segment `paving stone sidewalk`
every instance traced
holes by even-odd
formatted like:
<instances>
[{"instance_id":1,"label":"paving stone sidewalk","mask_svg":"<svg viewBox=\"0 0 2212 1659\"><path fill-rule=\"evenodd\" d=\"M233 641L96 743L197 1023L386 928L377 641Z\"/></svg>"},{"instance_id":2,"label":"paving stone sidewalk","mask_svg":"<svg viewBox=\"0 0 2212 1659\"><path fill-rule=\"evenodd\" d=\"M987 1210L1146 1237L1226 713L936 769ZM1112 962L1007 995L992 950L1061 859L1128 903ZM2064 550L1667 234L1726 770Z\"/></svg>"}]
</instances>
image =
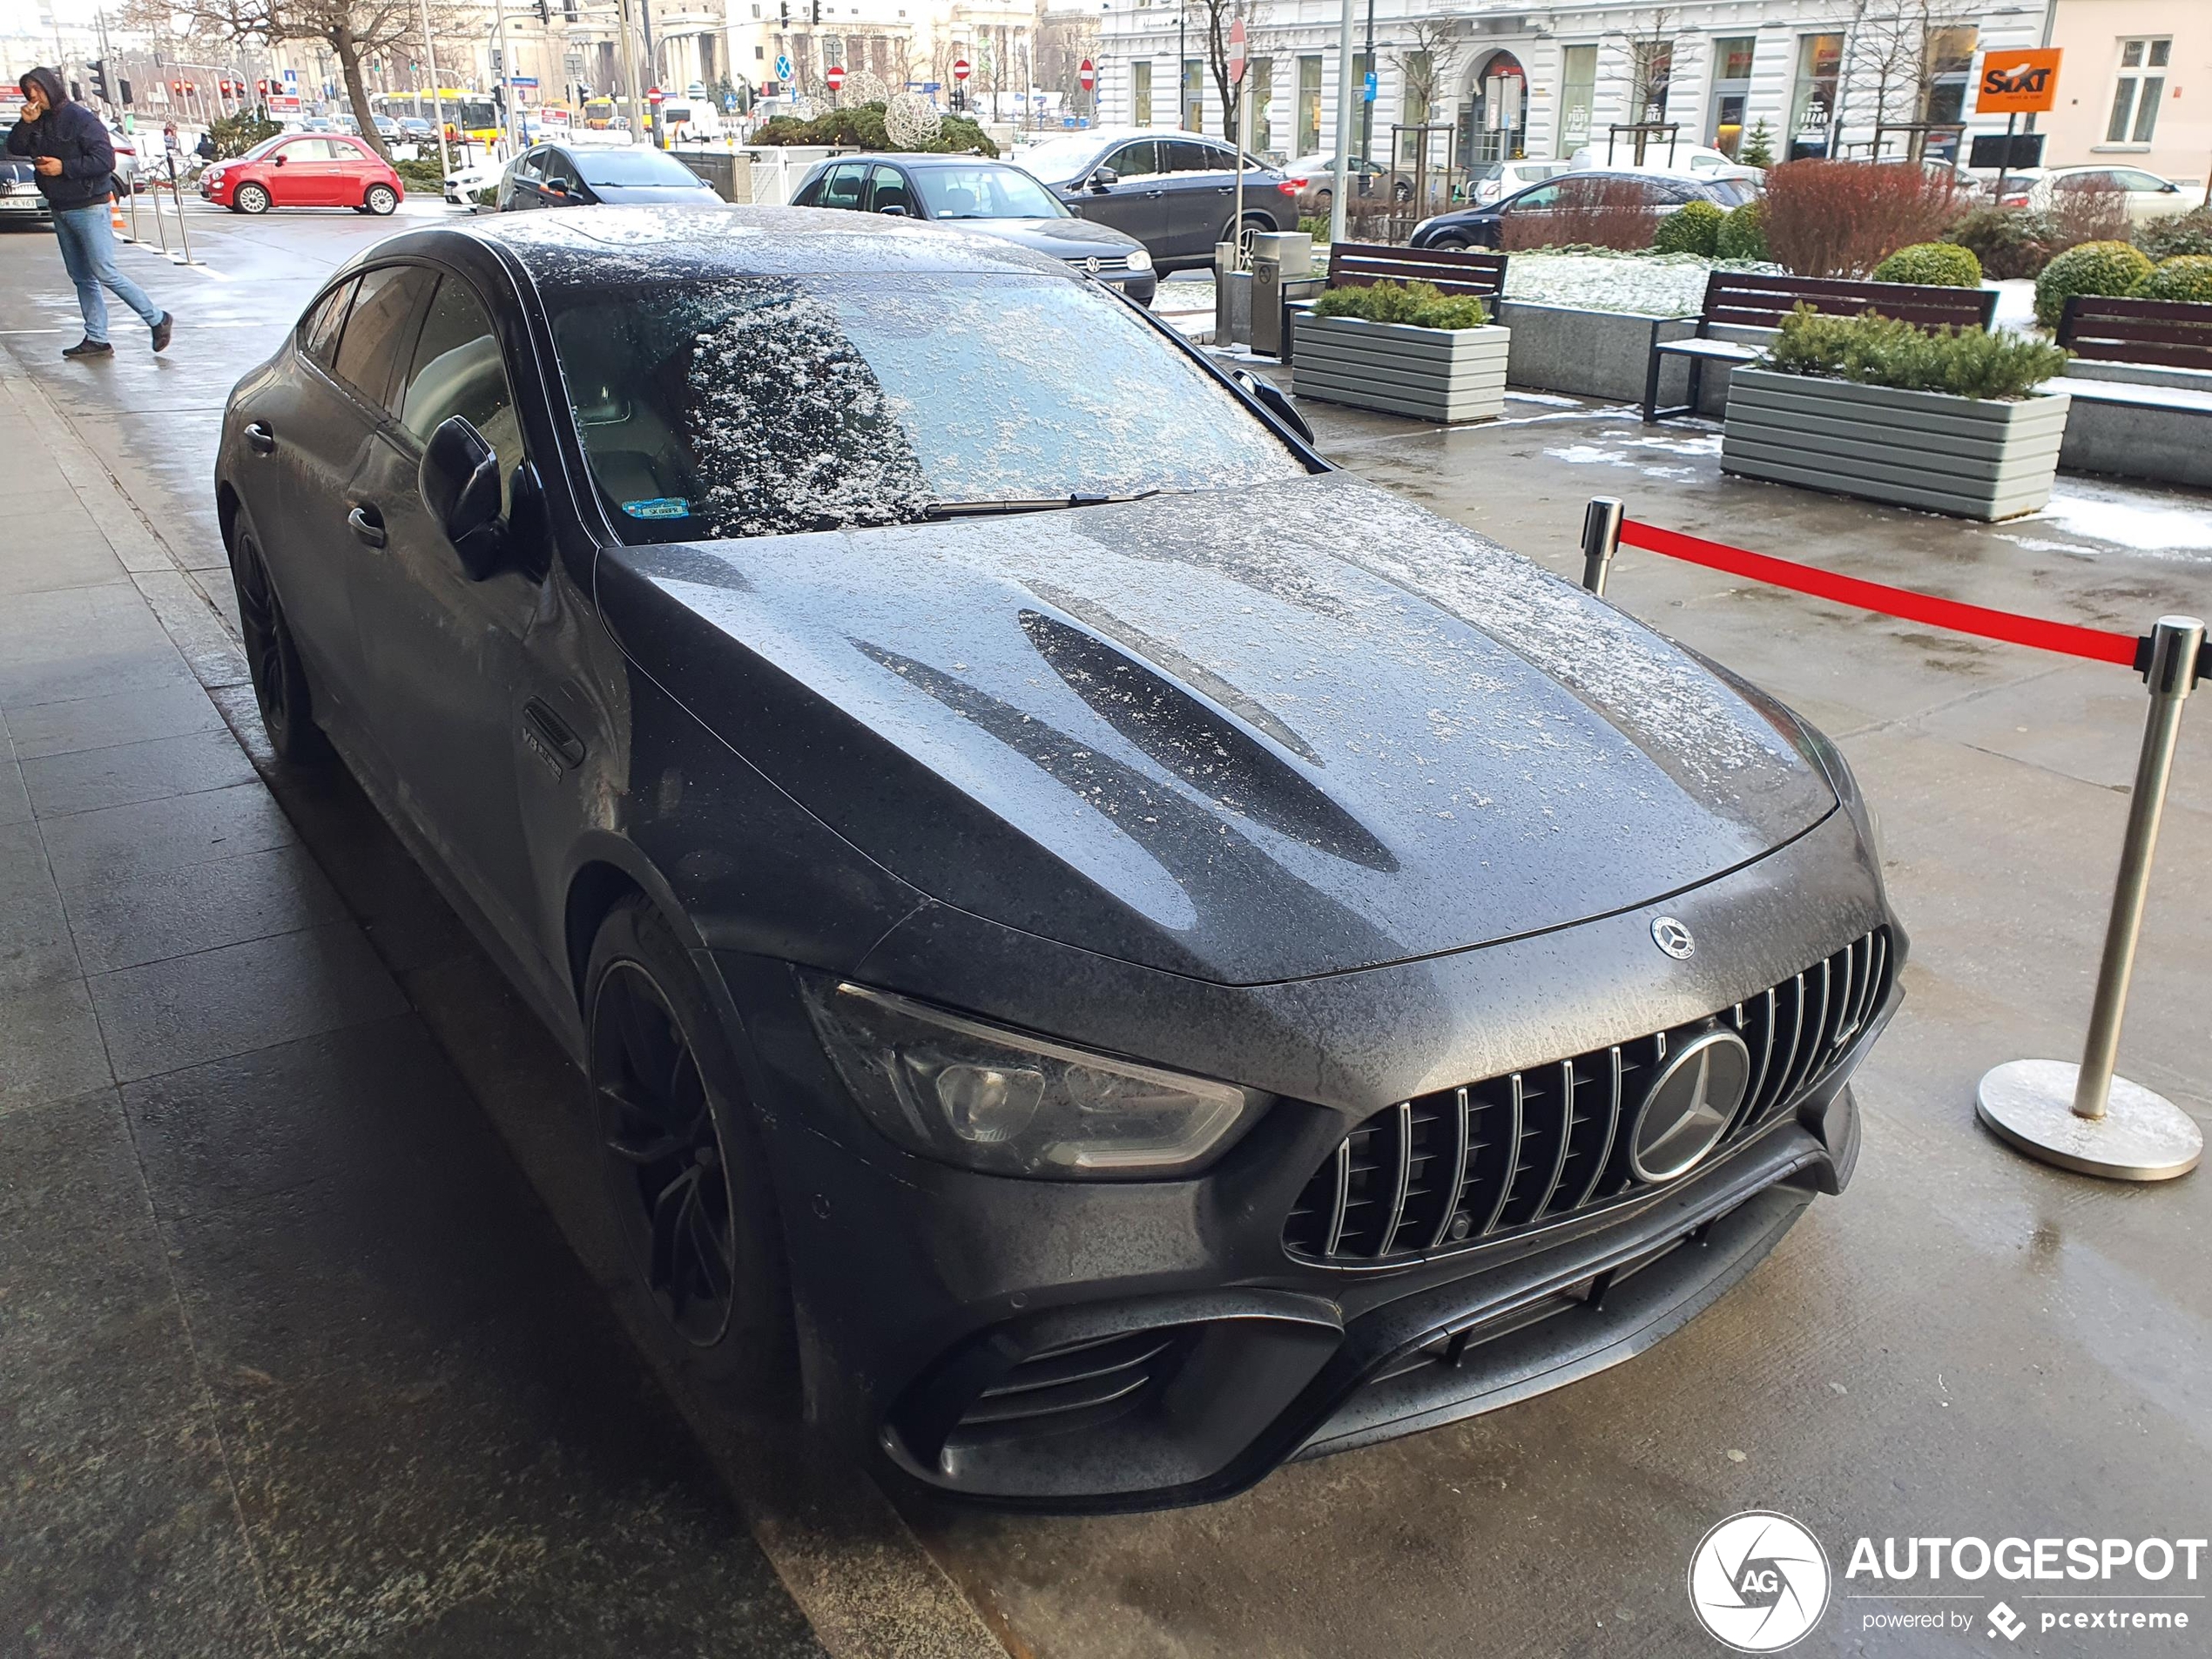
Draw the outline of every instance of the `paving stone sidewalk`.
<instances>
[{"instance_id":1,"label":"paving stone sidewalk","mask_svg":"<svg viewBox=\"0 0 2212 1659\"><path fill-rule=\"evenodd\" d=\"M339 1654L806 1654L821 1649L703 1453L368 936L240 746L257 734L244 664L212 611L54 405L0 351L0 498L10 528L0 542L0 1653L30 1656Z\"/></svg>"}]
</instances>

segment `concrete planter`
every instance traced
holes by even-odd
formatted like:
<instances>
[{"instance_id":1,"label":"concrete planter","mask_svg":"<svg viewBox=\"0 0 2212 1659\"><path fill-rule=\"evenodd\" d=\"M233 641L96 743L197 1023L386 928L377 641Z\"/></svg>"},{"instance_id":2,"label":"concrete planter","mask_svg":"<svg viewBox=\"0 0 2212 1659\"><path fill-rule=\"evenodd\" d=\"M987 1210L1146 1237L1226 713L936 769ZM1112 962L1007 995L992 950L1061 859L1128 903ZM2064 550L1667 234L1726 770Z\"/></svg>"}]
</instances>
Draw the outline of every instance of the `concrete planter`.
<instances>
[{"instance_id":1,"label":"concrete planter","mask_svg":"<svg viewBox=\"0 0 2212 1659\"><path fill-rule=\"evenodd\" d=\"M1502 327L1443 330L1299 312L1295 321L1293 390L1296 395L1446 423L1493 419L1501 415L1511 334Z\"/></svg>"},{"instance_id":2,"label":"concrete planter","mask_svg":"<svg viewBox=\"0 0 2212 1659\"><path fill-rule=\"evenodd\" d=\"M2039 395L2015 401L1980 401L1932 392L1905 390L1746 368L1735 370L1730 386L1721 462L1723 471L1980 520L2003 519L2040 509L2049 499L2070 403L2064 394Z\"/></svg>"}]
</instances>

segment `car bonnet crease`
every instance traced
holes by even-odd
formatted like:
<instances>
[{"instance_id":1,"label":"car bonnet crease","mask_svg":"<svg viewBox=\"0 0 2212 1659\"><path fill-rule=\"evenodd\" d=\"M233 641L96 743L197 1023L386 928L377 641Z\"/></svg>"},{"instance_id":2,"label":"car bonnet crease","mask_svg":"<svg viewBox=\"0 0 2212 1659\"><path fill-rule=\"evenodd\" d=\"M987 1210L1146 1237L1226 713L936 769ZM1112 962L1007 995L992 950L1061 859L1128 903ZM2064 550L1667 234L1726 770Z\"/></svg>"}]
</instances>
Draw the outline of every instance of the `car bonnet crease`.
<instances>
[{"instance_id":1,"label":"car bonnet crease","mask_svg":"<svg viewBox=\"0 0 2212 1659\"><path fill-rule=\"evenodd\" d=\"M694 713L810 810L890 870L944 903L1121 959L1235 984L1278 981L1407 960L1565 925L1658 899L1752 860L1807 830L1836 806L1832 787L1793 736L1681 649L1524 559L1345 474L1003 518L610 551L705 627L618 633L685 638L716 658L715 671L671 674Z\"/></svg>"}]
</instances>

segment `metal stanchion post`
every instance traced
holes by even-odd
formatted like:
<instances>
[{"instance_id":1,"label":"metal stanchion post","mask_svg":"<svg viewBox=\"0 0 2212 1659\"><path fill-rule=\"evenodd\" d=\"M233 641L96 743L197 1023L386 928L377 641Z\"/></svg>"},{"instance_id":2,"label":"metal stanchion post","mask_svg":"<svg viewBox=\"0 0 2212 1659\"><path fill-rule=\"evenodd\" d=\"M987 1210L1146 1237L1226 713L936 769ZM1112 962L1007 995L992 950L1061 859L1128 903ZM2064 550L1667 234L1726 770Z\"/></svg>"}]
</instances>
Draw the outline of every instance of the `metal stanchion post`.
<instances>
[{"instance_id":1,"label":"metal stanchion post","mask_svg":"<svg viewBox=\"0 0 2212 1659\"><path fill-rule=\"evenodd\" d=\"M2114 1073L2118 1046L2158 832L2185 700L2195 684L2206 628L2197 617L2161 617L2152 633L2147 681L2152 699L2132 794L2116 885L2081 1063L2027 1059L2000 1065L1979 1080L1976 1114L1999 1137L2032 1157L2079 1172L2137 1181L2167 1180L2189 1172L2202 1158L2203 1136L2191 1117L2164 1097Z\"/></svg>"},{"instance_id":2,"label":"metal stanchion post","mask_svg":"<svg viewBox=\"0 0 2212 1659\"><path fill-rule=\"evenodd\" d=\"M193 263L189 241L189 234L185 221L185 212L182 205L180 189L177 179L175 156L171 152L168 163L172 199L179 219L183 262L189 266Z\"/></svg>"},{"instance_id":3,"label":"metal stanchion post","mask_svg":"<svg viewBox=\"0 0 2212 1659\"><path fill-rule=\"evenodd\" d=\"M1593 497L1587 505L1581 541L1585 561L1582 585L1594 595L1604 596L1610 563L1618 549L1625 504L1616 497Z\"/></svg>"}]
</instances>

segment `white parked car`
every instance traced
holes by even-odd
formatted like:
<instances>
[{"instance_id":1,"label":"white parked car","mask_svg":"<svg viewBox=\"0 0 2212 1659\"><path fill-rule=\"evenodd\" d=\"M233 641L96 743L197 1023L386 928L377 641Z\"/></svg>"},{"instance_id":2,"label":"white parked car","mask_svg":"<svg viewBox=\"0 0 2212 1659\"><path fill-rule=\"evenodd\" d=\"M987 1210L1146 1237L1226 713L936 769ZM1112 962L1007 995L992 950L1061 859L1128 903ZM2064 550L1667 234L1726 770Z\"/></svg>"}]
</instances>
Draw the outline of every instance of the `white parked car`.
<instances>
[{"instance_id":1,"label":"white parked car","mask_svg":"<svg viewBox=\"0 0 2212 1659\"><path fill-rule=\"evenodd\" d=\"M2125 194L2128 219L2132 224L2186 210L2198 204L2202 192L2137 167L2080 165L2046 169L2020 191L2007 186L2004 205L2027 206L2047 212L2059 206L2065 192L2116 189Z\"/></svg>"},{"instance_id":2,"label":"white parked car","mask_svg":"<svg viewBox=\"0 0 2212 1659\"><path fill-rule=\"evenodd\" d=\"M1763 178L1764 169L1749 168L1718 150L1708 146L1678 144L1671 147L1656 138L1647 142L1643 164L1635 162L1633 142L1625 139L1613 144L1609 158L1605 146L1586 145L1573 152L1572 165L1575 169L1599 168L1610 172L1646 170L1699 177L1732 177L1746 173Z\"/></svg>"},{"instance_id":3,"label":"white parked car","mask_svg":"<svg viewBox=\"0 0 2212 1659\"><path fill-rule=\"evenodd\" d=\"M1491 163L1474 174L1471 182L1471 199L1476 205L1489 205L1568 171L1575 164L1556 159L1519 159Z\"/></svg>"},{"instance_id":4,"label":"white parked car","mask_svg":"<svg viewBox=\"0 0 2212 1659\"><path fill-rule=\"evenodd\" d=\"M509 164L497 160L469 165L457 169L445 177L442 186L444 199L451 205L475 206L475 192L497 185Z\"/></svg>"}]
</instances>

